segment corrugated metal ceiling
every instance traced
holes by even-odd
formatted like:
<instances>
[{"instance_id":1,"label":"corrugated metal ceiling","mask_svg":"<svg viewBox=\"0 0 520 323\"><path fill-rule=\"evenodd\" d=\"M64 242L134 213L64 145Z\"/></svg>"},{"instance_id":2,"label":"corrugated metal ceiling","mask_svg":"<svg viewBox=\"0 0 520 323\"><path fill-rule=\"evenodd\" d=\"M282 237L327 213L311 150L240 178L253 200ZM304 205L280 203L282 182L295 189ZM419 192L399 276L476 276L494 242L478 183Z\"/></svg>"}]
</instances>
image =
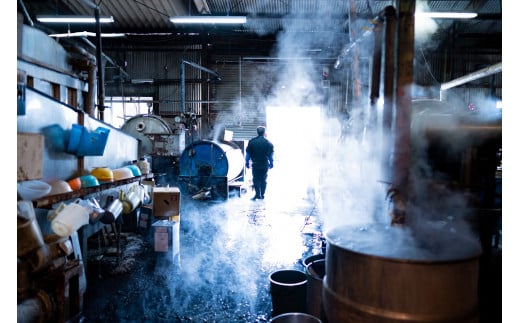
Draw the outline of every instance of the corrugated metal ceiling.
<instances>
[{"instance_id":1,"label":"corrugated metal ceiling","mask_svg":"<svg viewBox=\"0 0 520 323\"><path fill-rule=\"evenodd\" d=\"M117 0L94 1L90 0L57 0L53 1L31 0L22 0L18 3L25 6L29 19L36 23L36 16L40 14L57 14L94 15L93 5L99 5L101 15L113 16L115 23L103 27L103 32L142 33L142 34L175 32L186 29L182 26L175 26L169 21L169 17L180 15L200 15L199 9L212 15L247 15L248 21L245 25L232 28L233 32L263 34L280 30L305 32L322 31L348 25L349 13L352 7L352 17L367 19L372 18L387 6L396 4L393 0L286 0L282 1L262 0ZM433 11L475 11L480 14L479 23L470 25L471 30L465 32L489 33L501 31L501 0L476 0L472 1L452 0L426 1L421 0L416 2L417 9L428 8ZM68 28L86 28L86 26L49 26L61 33ZM211 30L218 32L218 28L214 26ZM229 32L229 27L224 29Z\"/></svg>"}]
</instances>

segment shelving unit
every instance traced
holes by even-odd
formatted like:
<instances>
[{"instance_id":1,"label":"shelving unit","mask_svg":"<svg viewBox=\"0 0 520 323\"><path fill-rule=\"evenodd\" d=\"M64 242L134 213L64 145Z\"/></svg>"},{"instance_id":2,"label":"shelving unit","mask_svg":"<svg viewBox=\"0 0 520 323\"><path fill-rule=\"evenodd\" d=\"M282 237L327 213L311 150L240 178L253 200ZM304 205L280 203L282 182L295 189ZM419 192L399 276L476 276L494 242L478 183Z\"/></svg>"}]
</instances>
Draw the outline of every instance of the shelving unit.
<instances>
[{"instance_id":1,"label":"shelving unit","mask_svg":"<svg viewBox=\"0 0 520 323\"><path fill-rule=\"evenodd\" d=\"M96 186L73 191L71 192L43 197L37 200L33 201L34 208L52 208L52 205L59 202L82 197L94 193L124 185L139 181L153 178L155 174L147 174L139 176L107 183L101 183L100 185Z\"/></svg>"},{"instance_id":2,"label":"shelving unit","mask_svg":"<svg viewBox=\"0 0 520 323\"><path fill-rule=\"evenodd\" d=\"M95 193L143 180L150 179L154 177L153 173L116 181L113 182L103 183L97 186L76 190L71 192L44 197L33 201L33 207L38 208L51 209L55 203L83 197ZM83 262L84 270L87 271L87 260L88 238L102 229L106 224L99 222L85 225L78 230L81 248L81 255ZM118 232L117 237L118 253L119 251L119 234ZM118 230L120 230L122 226L118 225Z\"/></svg>"}]
</instances>

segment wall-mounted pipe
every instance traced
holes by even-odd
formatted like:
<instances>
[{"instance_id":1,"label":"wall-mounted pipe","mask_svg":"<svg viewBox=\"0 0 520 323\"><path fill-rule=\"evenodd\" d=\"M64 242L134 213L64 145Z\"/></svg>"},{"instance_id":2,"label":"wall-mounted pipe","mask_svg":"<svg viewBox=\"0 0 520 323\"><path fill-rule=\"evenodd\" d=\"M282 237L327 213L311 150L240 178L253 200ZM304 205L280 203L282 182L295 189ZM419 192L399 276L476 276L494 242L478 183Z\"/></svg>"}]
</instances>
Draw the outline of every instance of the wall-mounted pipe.
<instances>
[{"instance_id":1,"label":"wall-mounted pipe","mask_svg":"<svg viewBox=\"0 0 520 323\"><path fill-rule=\"evenodd\" d=\"M371 83L370 96L371 114L372 120L375 116L376 106L379 98L380 86L381 70L382 48L382 26L376 24L374 34L374 44L372 60L372 70Z\"/></svg>"},{"instance_id":2,"label":"wall-mounted pipe","mask_svg":"<svg viewBox=\"0 0 520 323\"><path fill-rule=\"evenodd\" d=\"M339 69L342 65L344 59L347 57L351 50L355 48L362 41L367 37L372 34L372 30L365 30L361 36L354 41L344 46L334 65L334 69Z\"/></svg>"},{"instance_id":3,"label":"wall-mounted pipe","mask_svg":"<svg viewBox=\"0 0 520 323\"><path fill-rule=\"evenodd\" d=\"M128 73L125 72L123 68L115 63L110 57L103 53L101 53L102 57L109 63L113 66L118 68L119 72L125 76L126 76L126 78L130 79L130 77ZM84 42L91 47L91 48L96 49L96 45L95 45L86 38L84 37L82 37L82 41Z\"/></svg>"},{"instance_id":4,"label":"wall-mounted pipe","mask_svg":"<svg viewBox=\"0 0 520 323\"><path fill-rule=\"evenodd\" d=\"M100 11L99 7L97 5L94 11L95 12L96 26L96 56L98 75L97 74L98 80L98 84L97 88L98 92L98 99L99 119L104 122L104 108L105 110L104 101L104 73L102 59L101 36Z\"/></svg>"},{"instance_id":5,"label":"wall-mounted pipe","mask_svg":"<svg viewBox=\"0 0 520 323\"><path fill-rule=\"evenodd\" d=\"M392 117L394 108L395 60L395 38L396 32L395 28L396 12L394 7L388 6L377 15L373 20L376 25L374 29L374 46L370 103L372 107L372 114L375 119L377 104L379 97L381 77L381 59L384 63L384 76L383 91L384 98L383 121L383 129L385 133L389 134L392 124ZM384 36L384 59L382 58L383 36ZM383 155L384 162L388 160L388 153ZM384 24L384 35L382 26Z\"/></svg>"},{"instance_id":6,"label":"wall-mounted pipe","mask_svg":"<svg viewBox=\"0 0 520 323\"><path fill-rule=\"evenodd\" d=\"M391 135L393 116L395 108L395 55L396 49L395 45L396 29L396 11L394 7L388 6L383 10L372 20L375 25L374 32L374 44L370 99L371 109L369 126L375 127L377 120L377 107L381 85L381 63L382 59L384 63L384 78L383 87L384 102L382 118L382 127L381 140L388 140L384 138L392 138ZM380 154L383 177L387 177L391 174L390 163L391 148L390 145L383 145L383 150ZM383 36L384 38L384 47L383 46ZM384 57L382 54L384 48ZM394 196L395 194L389 195L387 196Z\"/></svg>"},{"instance_id":7,"label":"wall-mounted pipe","mask_svg":"<svg viewBox=\"0 0 520 323\"><path fill-rule=\"evenodd\" d=\"M186 103L185 96L186 95L185 90L185 66L186 64L206 72L216 77L218 81L222 79L220 75L216 72L202 66L195 63L184 60L182 60L181 63L181 102L182 112L185 113L186 111L186 106L185 108Z\"/></svg>"},{"instance_id":8,"label":"wall-mounted pipe","mask_svg":"<svg viewBox=\"0 0 520 323\"><path fill-rule=\"evenodd\" d=\"M24 16L27 20L30 26L33 27L34 25L34 23L31 18L25 6L25 5L22 0L19 0L19 3L21 7L24 14Z\"/></svg>"},{"instance_id":9,"label":"wall-mounted pipe","mask_svg":"<svg viewBox=\"0 0 520 323\"><path fill-rule=\"evenodd\" d=\"M388 6L382 12L386 24L385 35L385 47L386 49L384 55L384 78L383 82L384 89L383 124L383 130L389 134L392 126L392 118L395 105L395 71L396 63L395 59L396 55L396 12L394 7ZM385 153L386 161L388 157Z\"/></svg>"},{"instance_id":10,"label":"wall-mounted pipe","mask_svg":"<svg viewBox=\"0 0 520 323\"><path fill-rule=\"evenodd\" d=\"M370 124L374 127L377 120L376 114L380 88L381 78L381 65L383 45L383 24L384 26L384 89L384 101L382 127L382 139L387 138L396 139L391 136L392 125L395 108L395 95L396 63L395 59L396 51L396 11L393 6L388 6L373 19L375 25L374 32L374 44L371 86L370 100L371 108L371 120ZM386 196L390 203L390 207L391 224L394 225L404 223L406 218L406 201L398 188L391 182ZM381 164L383 176L393 176L391 153L392 148L395 149L389 145L383 145L383 150L381 154L382 159Z\"/></svg>"},{"instance_id":11,"label":"wall-mounted pipe","mask_svg":"<svg viewBox=\"0 0 520 323\"><path fill-rule=\"evenodd\" d=\"M96 56L92 54L88 51L82 47L78 46L71 46L72 51L81 55L86 63L88 70L88 91L84 100L84 106L83 110L88 114L94 118L95 97L96 83L95 84L96 75L96 71L97 65Z\"/></svg>"},{"instance_id":12,"label":"wall-mounted pipe","mask_svg":"<svg viewBox=\"0 0 520 323\"><path fill-rule=\"evenodd\" d=\"M440 88L441 92L457 86L470 82L477 79L492 75L498 73L502 71L502 62L495 64L474 72L448 82L442 83Z\"/></svg>"}]
</instances>

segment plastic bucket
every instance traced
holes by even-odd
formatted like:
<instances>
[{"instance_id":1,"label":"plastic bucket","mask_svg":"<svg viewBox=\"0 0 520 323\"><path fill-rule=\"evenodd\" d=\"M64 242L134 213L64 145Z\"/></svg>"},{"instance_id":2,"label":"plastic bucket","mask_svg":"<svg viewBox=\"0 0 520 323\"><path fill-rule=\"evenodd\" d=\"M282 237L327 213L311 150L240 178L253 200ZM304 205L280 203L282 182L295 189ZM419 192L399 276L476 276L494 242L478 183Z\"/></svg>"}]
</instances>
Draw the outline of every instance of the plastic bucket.
<instances>
[{"instance_id":1,"label":"plastic bucket","mask_svg":"<svg viewBox=\"0 0 520 323\"><path fill-rule=\"evenodd\" d=\"M303 263L304 267L306 267L313 262L317 260L324 259L325 259L325 254L317 254L308 257L304 259Z\"/></svg>"},{"instance_id":2,"label":"plastic bucket","mask_svg":"<svg viewBox=\"0 0 520 323\"><path fill-rule=\"evenodd\" d=\"M270 292L272 300L272 315L275 316L285 313L297 312L302 313L306 313L307 275L303 272L296 270L280 270L269 274L270 286Z\"/></svg>"},{"instance_id":3,"label":"plastic bucket","mask_svg":"<svg viewBox=\"0 0 520 323\"><path fill-rule=\"evenodd\" d=\"M78 156L102 156L107 142L110 130L108 128L100 127L97 128L93 131L89 132L84 126L73 124L70 134L69 139L67 150L68 153L72 153Z\"/></svg>"},{"instance_id":4,"label":"plastic bucket","mask_svg":"<svg viewBox=\"0 0 520 323\"><path fill-rule=\"evenodd\" d=\"M322 323L322 321L316 317L305 313L286 313L278 315L270 320L271 323Z\"/></svg>"},{"instance_id":5,"label":"plastic bucket","mask_svg":"<svg viewBox=\"0 0 520 323\"><path fill-rule=\"evenodd\" d=\"M323 279L325 275L325 259L321 258L313 261L306 266L306 272L308 281L307 286L307 313L308 313L319 318L324 322L326 322L325 312L323 307L322 300Z\"/></svg>"}]
</instances>

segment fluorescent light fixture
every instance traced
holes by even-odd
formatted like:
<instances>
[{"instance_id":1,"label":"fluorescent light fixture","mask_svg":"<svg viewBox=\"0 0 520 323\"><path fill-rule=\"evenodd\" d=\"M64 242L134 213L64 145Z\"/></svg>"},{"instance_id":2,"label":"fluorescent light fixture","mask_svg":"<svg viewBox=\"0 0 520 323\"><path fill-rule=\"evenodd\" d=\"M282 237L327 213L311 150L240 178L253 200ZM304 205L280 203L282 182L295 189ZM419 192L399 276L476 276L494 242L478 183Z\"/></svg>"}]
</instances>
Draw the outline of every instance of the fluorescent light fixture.
<instances>
[{"instance_id":1,"label":"fluorescent light fixture","mask_svg":"<svg viewBox=\"0 0 520 323\"><path fill-rule=\"evenodd\" d=\"M244 24L247 20L246 16L177 16L169 18L171 22L177 24Z\"/></svg>"},{"instance_id":2,"label":"fluorescent light fixture","mask_svg":"<svg viewBox=\"0 0 520 323\"><path fill-rule=\"evenodd\" d=\"M152 79L132 79L131 82L133 84L153 84L154 82L154 80Z\"/></svg>"},{"instance_id":3,"label":"fluorescent light fixture","mask_svg":"<svg viewBox=\"0 0 520 323\"><path fill-rule=\"evenodd\" d=\"M438 19L471 19L477 17L477 13L465 12L416 12L414 17L440 18Z\"/></svg>"},{"instance_id":4,"label":"fluorescent light fixture","mask_svg":"<svg viewBox=\"0 0 520 323\"><path fill-rule=\"evenodd\" d=\"M89 16L78 16L56 15L40 15L35 18L39 21L43 23L95 23L96 21L95 17ZM114 21L113 16L107 17L100 17L99 19L100 23L113 23Z\"/></svg>"},{"instance_id":5,"label":"fluorescent light fixture","mask_svg":"<svg viewBox=\"0 0 520 323\"><path fill-rule=\"evenodd\" d=\"M73 32L54 34L49 34L50 37L60 38L73 37L95 37L97 33L84 31L82 32ZM123 33L101 33L101 37L106 38L118 38L123 37L126 35Z\"/></svg>"}]
</instances>

